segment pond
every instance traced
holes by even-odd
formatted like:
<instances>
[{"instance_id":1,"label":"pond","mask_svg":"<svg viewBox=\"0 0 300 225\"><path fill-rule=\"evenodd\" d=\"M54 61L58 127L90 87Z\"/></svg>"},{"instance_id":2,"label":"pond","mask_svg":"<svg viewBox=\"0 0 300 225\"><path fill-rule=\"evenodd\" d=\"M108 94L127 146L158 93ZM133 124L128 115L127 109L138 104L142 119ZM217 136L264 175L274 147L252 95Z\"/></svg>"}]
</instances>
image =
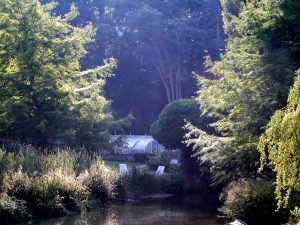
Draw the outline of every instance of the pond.
<instances>
[{"instance_id":1,"label":"pond","mask_svg":"<svg viewBox=\"0 0 300 225\"><path fill-rule=\"evenodd\" d=\"M37 221L30 223L36 225L222 225L215 216L203 213L198 210L185 208L181 206L168 205L159 203L152 203L150 204L136 204L114 205L99 209L85 214L57 219L53 219L45 221Z\"/></svg>"}]
</instances>

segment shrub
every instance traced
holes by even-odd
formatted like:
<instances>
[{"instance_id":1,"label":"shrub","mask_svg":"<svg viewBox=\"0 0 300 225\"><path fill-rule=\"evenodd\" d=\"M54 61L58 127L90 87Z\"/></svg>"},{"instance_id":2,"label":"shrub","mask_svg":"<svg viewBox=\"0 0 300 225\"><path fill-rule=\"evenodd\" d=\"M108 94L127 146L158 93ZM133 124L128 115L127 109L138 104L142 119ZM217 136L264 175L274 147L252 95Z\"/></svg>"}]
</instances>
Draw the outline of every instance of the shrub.
<instances>
[{"instance_id":1,"label":"shrub","mask_svg":"<svg viewBox=\"0 0 300 225\"><path fill-rule=\"evenodd\" d=\"M170 153L166 151L167 152L164 152L159 155L154 155L150 157L148 163L149 167L153 170L155 170L159 167L157 166L166 166L164 167L168 168L171 158L171 157Z\"/></svg>"},{"instance_id":2,"label":"shrub","mask_svg":"<svg viewBox=\"0 0 300 225\"><path fill-rule=\"evenodd\" d=\"M0 151L0 174L3 174L7 172L14 171L15 169L16 163L13 156L15 156L11 153L5 152L1 150Z\"/></svg>"},{"instance_id":3,"label":"shrub","mask_svg":"<svg viewBox=\"0 0 300 225\"><path fill-rule=\"evenodd\" d=\"M97 160L99 160L95 154L89 153L83 149L73 150L69 148L62 149L58 148L50 150L38 149L30 145L25 145L20 152L13 154L17 165L21 166L23 171L30 174L35 173L45 173L49 171L53 171L59 168L64 172L70 173L74 172L78 174L87 169Z\"/></svg>"},{"instance_id":4,"label":"shrub","mask_svg":"<svg viewBox=\"0 0 300 225\"><path fill-rule=\"evenodd\" d=\"M292 192L290 198L290 216L288 225L300 225L300 210L299 206L300 204L300 193L298 192Z\"/></svg>"},{"instance_id":5,"label":"shrub","mask_svg":"<svg viewBox=\"0 0 300 225\"><path fill-rule=\"evenodd\" d=\"M30 179L28 175L19 170L18 172L14 173L4 174L4 177L2 185L2 190L8 194L8 195L25 200L29 200L33 198L32 197L29 192L30 188L32 184L32 180Z\"/></svg>"},{"instance_id":6,"label":"shrub","mask_svg":"<svg viewBox=\"0 0 300 225\"><path fill-rule=\"evenodd\" d=\"M155 174L147 171L137 169L136 167L133 167L131 172L128 176L128 186L129 190L134 196L138 196L148 194L154 193L159 191L159 187L156 183Z\"/></svg>"},{"instance_id":7,"label":"shrub","mask_svg":"<svg viewBox=\"0 0 300 225\"><path fill-rule=\"evenodd\" d=\"M33 209L33 216L36 218L42 219L50 217L57 217L64 216L68 214L70 214L66 209L62 203L61 199L57 196L56 198L52 199L43 200L39 200L37 201L35 206Z\"/></svg>"},{"instance_id":8,"label":"shrub","mask_svg":"<svg viewBox=\"0 0 300 225\"><path fill-rule=\"evenodd\" d=\"M24 201L18 200L16 198L10 197L6 194L4 193L0 195L0 222L1 224L14 223L22 222L30 220L30 215L26 205Z\"/></svg>"},{"instance_id":9,"label":"shrub","mask_svg":"<svg viewBox=\"0 0 300 225\"><path fill-rule=\"evenodd\" d=\"M146 153L136 153L135 152L134 157L135 162L141 163L145 163L149 160L150 154Z\"/></svg>"},{"instance_id":10,"label":"shrub","mask_svg":"<svg viewBox=\"0 0 300 225\"><path fill-rule=\"evenodd\" d=\"M84 179L85 179L89 176L88 172L83 172L77 176L76 176L75 172L69 172L71 173L64 172L59 169L49 173L46 175L48 180L51 180L58 183L56 183L57 192L59 196L71 198L75 199L79 201L85 200L89 198L90 194L90 193L87 188L83 183Z\"/></svg>"},{"instance_id":11,"label":"shrub","mask_svg":"<svg viewBox=\"0 0 300 225\"><path fill-rule=\"evenodd\" d=\"M84 184L86 185L91 194L93 198L99 199L103 202L105 202L110 199L115 197L116 193L116 183L118 179L118 177L117 173L105 166L103 162L97 161L91 167L89 171L89 176L84 180Z\"/></svg>"},{"instance_id":12,"label":"shrub","mask_svg":"<svg viewBox=\"0 0 300 225\"><path fill-rule=\"evenodd\" d=\"M42 150L39 151L31 146L23 146L20 152L10 153L0 150L0 159L1 191L10 196L5 199L9 207L16 205L16 209L12 208L10 214L8 213L8 217L13 215L18 216L16 220L22 216L17 215L19 207L21 210L26 206L35 218L44 218L69 214L79 212L96 204L99 205L99 201L103 203L115 197L125 197L126 189L125 177L120 177L119 174L106 167L99 157L94 154L90 154L86 152L77 152L70 149L58 149L50 151Z\"/></svg>"},{"instance_id":13,"label":"shrub","mask_svg":"<svg viewBox=\"0 0 300 225\"><path fill-rule=\"evenodd\" d=\"M286 210L282 210L276 211L277 207L274 192L275 191L274 186L271 182L262 181L254 180L238 180L240 181L233 182L226 187L223 196L224 201L225 199L224 206L219 210L227 216L240 218L240 219L245 221L249 225L280 224L284 223L287 217L288 213Z\"/></svg>"},{"instance_id":14,"label":"shrub","mask_svg":"<svg viewBox=\"0 0 300 225\"><path fill-rule=\"evenodd\" d=\"M67 211L80 212L81 210L81 201L87 200L89 197L89 192L82 182L83 177L77 177L73 174L62 173L60 169L43 175L38 175L31 177L20 171L19 172L8 177L9 181L6 182L6 188L7 193L23 200L27 202L35 217L46 218L49 216L61 216L71 213Z\"/></svg>"},{"instance_id":15,"label":"shrub","mask_svg":"<svg viewBox=\"0 0 300 225\"><path fill-rule=\"evenodd\" d=\"M128 183L127 185L130 193L135 196L147 195L149 194L166 193L173 194L178 197L182 196L185 191L185 187L183 177L179 170L171 170L167 173L160 176L156 176L154 172L152 172L145 170L140 170L134 167L131 172L126 178Z\"/></svg>"},{"instance_id":16,"label":"shrub","mask_svg":"<svg viewBox=\"0 0 300 225\"><path fill-rule=\"evenodd\" d=\"M171 194L173 194L177 197L183 197L184 194L186 190L186 188L183 175L181 171L178 169L171 169L173 170L169 170L168 172L161 176L160 182L160 186L162 187L163 192Z\"/></svg>"},{"instance_id":17,"label":"shrub","mask_svg":"<svg viewBox=\"0 0 300 225\"><path fill-rule=\"evenodd\" d=\"M125 200L127 198L128 194L128 176L118 176L118 178L116 182L116 198L118 198L120 200Z\"/></svg>"},{"instance_id":18,"label":"shrub","mask_svg":"<svg viewBox=\"0 0 300 225\"><path fill-rule=\"evenodd\" d=\"M295 207L290 213L291 213L289 220L289 221L288 225L300 225L300 209L299 207Z\"/></svg>"}]
</instances>

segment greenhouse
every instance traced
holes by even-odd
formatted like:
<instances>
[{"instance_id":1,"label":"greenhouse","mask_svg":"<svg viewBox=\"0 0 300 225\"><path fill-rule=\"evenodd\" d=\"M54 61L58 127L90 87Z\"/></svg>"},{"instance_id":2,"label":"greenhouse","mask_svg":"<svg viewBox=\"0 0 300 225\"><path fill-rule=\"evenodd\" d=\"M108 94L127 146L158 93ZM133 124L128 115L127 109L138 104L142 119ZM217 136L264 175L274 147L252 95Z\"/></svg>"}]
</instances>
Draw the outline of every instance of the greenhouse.
<instances>
[{"instance_id":1,"label":"greenhouse","mask_svg":"<svg viewBox=\"0 0 300 225\"><path fill-rule=\"evenodd\" d=\"M143 153L155 154L159 154L165 151L165 148L155 140L152 136L136 135L130 135L125 137L125 142L123 146L118 148L118 153L123 154Z\"/></svg>"}]
</instances>

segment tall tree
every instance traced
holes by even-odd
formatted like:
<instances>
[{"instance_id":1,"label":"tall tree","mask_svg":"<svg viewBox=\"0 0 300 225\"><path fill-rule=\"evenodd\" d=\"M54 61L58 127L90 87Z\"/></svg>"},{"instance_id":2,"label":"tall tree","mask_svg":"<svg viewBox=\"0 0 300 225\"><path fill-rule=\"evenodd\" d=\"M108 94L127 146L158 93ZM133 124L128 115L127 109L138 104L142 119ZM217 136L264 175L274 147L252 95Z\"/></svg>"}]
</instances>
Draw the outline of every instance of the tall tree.
<instances>
[{"instance_id":1,"label":"tall tree","mask_svg":"<svg viewBox=\"0 0 300 225\"><path fill-rule=\"evenodd\" d=\"M125 0L120 1L112 0L87 1L75 0L59 0L59 6L54 10L58 14L66 12L72 1L77 6L80 15L70 23L74 25L80 25L90 21L97 30L94 43L87 45L89 53L82 61L83 68L98 65L99 59L113 56L118 59L118 67L115 71L116 76L109 80L105 88L108 97L113 100L112 107L116 115L125 116L131 111L136 118L132 130L136 133L148 132L150 126L164 106L173 99L185 98L193 95L196 89L192 71L203 72L203 58L205 48L216 58L220 48L224 47L224 37L219 0L208 1L204 0L173 1ZM151 110L147 108L152 104ZM51 0L42 0L48 2Z\"/></svg>"},{"instance_id":2,"label":"tall tree","mask_svg":"<svg viewBox=\"0 0 300 225\"><path fill-rule=\"evenodd\" d=\"M218 118L217 122L211 125L218 131L219 136L211 136L192 126L190 135L198 135L197 138L191 138L190 144L194 144L199 151L200 158L211 160L214 154L223 160L212 160L212 169L216 176L216 182L222 182L237 179L241 177L254 177L259 164L259 155L257 149L258 140L263 128L267 123L274 110L285 106L289 88L293 80L294 72L298 67L300 61L294 56L299 55L299 45L291 41L298 37L297 28L288 29L295 25L297 17L286 14L282 7L292 2L283 0L279 1L264 0L260 1L223 0L224 27L228 37L226 51L221 57L221 61L213 62L208 56L206 63L209 72L215 75L214 79L199 78L200 87L198 100L204 113Z\"/></svg>"},{"instance_id":3,"label":"tall tree","mask_svg":"<svg viewBox=\"0 0 300 225\"><path fill-rule=\"evenodd\" d=\"M127 35L135 44L134 48L136 49L140 59L147 68L153 68L152 71L158 74L165 89L166 96L169 103L187 96L183 92L185 80L190 80L192 69L199 69L194 62L200 60L205 49L209 50L223 46L220 42L220 22L218 14L214 23L207 23L213 13L213 9L218 12L218 2L196 1L198 2L165 2L155 1L152 3L148 2L131 11L127 12L121 25L125 36ZM215 31L212 35L209 33ZM215 32L216 26L218 28Z\"/></svg>"},{"instance_id":4,"label":"tall tree","mask_svg":"<svg viewBox=\"0 0 300 225\"><path fill-rule=\"evenodd\" d=\"M111 76L112 70L116 64L115 60L105 61L104 65L90 70L81 71L80 60L87 52L84 47L92 41L95 31L91 24L81 27L70 26L70 21L76 17L79 11L73 6L69 12L62 16L54 16L51 12L57 3L51 3L43 5L38 1L33 0L23 1L2 1L0 3L0 87L0 135L7 137L24 140L28 139L38 144L44 144L59 139L64 139L69 144L79 143L87 146L92 137L102 137L106 131L108 126L106 122L112 119L108 109L109 102L102 96L101 91L107 77ZM99 140L99 144L108 142L107 137ZM78 139L80 135L86 138ZM95 147L95 142L89 145Z\"/></svg>"}]
</instances>

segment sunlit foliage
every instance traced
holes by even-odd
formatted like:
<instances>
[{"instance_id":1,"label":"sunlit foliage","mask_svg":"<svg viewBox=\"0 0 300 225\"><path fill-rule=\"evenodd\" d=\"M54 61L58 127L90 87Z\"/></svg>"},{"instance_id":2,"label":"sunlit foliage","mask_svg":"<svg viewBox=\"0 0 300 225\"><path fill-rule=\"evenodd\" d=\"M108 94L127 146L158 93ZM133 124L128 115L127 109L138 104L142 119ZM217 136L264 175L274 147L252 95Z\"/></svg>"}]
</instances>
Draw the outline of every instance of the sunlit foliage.
<instances>
[{"instance_id":1,"label":"sunlit foliage","mask_svg":"<svg viewBox=\"0 0 300 225\"><path fill-rule=\"evenodd\" d=\"M290 195L295 191L300 191L300 180L299 176L300 160L300 142L299 138L300 132L300 109L299 105L300 101L300 69L297 73L297 77L294 85L289 94L288 105L286 109L276 111L267 127L266 133L260 138L259 149L261 153L261 160L262 166L270 165L276 173L276 193L278 201L278 206L288 206Z\"/></svg>"},{"instance_id":2,"label":"sunlit foliage","mask_svg":"<svg viewBox=\"0 0 300 225\"><path fill-rule=\"evenodd\" d=\"M85 26L76 27L69 24L78 14L77 9L72 5L69 13L62 16L55 16L50 12L58 5L54 2L44 5L38 1L30 0L28 1L0 1L0 92L0 134L5 137L31 141L37 144L47 144L62 141L68 145L79 144L94 148L108 144L109 136L108 129L112 122L112 118L108 109L109 101L104 98L101 92L106 79L112 75L112 70L116 65L116 61L112 59L104 61L104 65L84 71L81 70L80 61L87 52L85 48L88 43L92 42L95 30L90 23Z\"/></svg>"},{"instance_id":3,"label":"sunlit foliage","mask_svg":"<svg viewBox=\"0 0 300 225\"><path fill-rule=\"evenodd\" d=\"M299 17L297 10L299 4L292 1L272 1L268 0L256 1L222 0L224 25L228 37L226 51L221 57L221 61L213 62L208 55L206 62L208 72L214 75L214 79L207 79L202 76L198 76L199 86L198 101L204 114L219 119L211 125L216 129L217 135L209 136L197 128L189 126L191 133L189 144L194 144L199 153L200 159L210 159L212 171L221 182L239 179L241 177L256 177L259 164L259 155L257 149L259 137L273 112L277 109L283 107L286 103L289 88L292 84L294 73L299 64L299 35L296 31L299 25L296 21ZM224 144L223 138L228 138Z\"/></svg>"}]
</instances>

